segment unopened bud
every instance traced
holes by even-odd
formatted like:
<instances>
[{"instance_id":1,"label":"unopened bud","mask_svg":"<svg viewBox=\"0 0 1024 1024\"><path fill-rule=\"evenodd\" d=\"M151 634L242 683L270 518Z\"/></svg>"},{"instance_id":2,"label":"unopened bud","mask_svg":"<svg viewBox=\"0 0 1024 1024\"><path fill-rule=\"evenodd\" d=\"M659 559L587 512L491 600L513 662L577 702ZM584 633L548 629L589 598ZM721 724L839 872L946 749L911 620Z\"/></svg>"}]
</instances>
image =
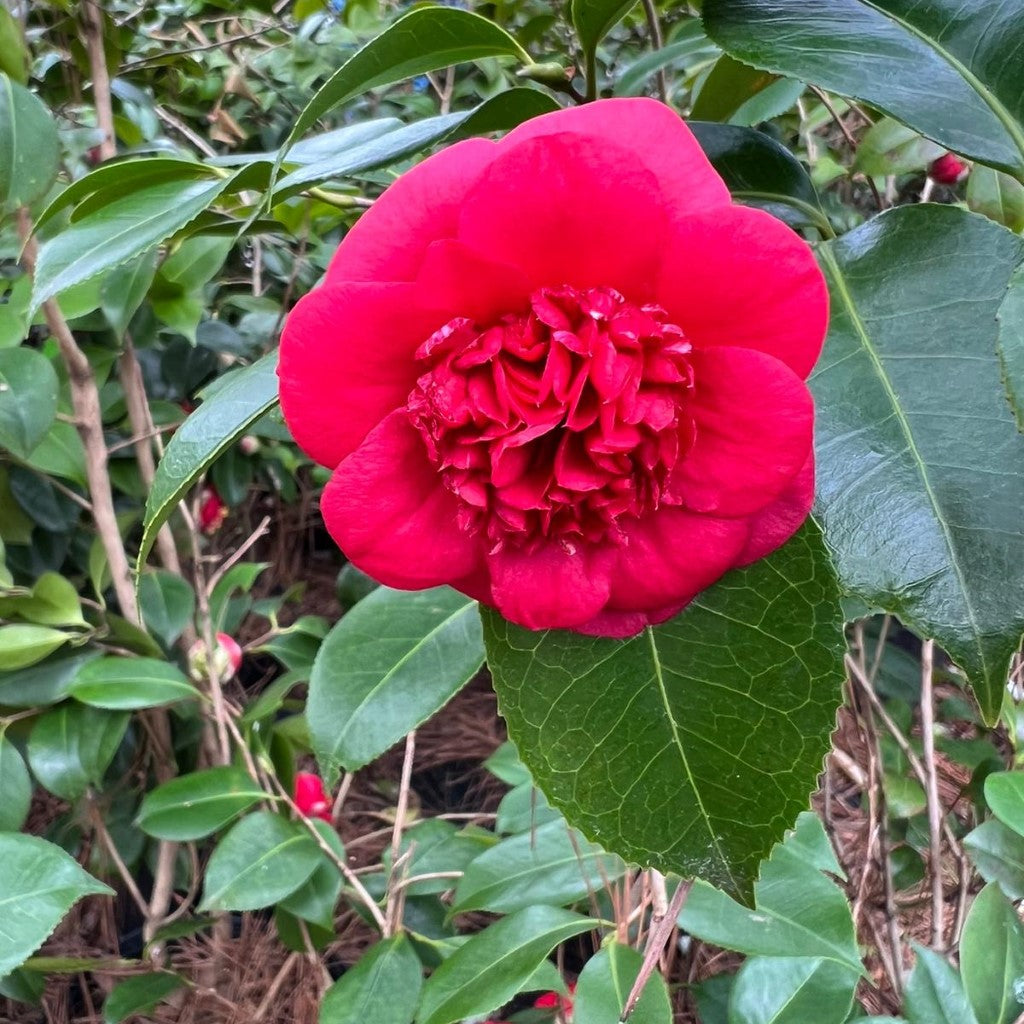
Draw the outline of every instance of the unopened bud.
<instances>
[{"instance_id":1,"label":"unopened bud","mask_svg":"<svg viewBox=\"0 0 1024 1024\"><path fill-rule=\"evenodd\" d=\"M306 817L315 817L327 822L331 821L331 806L322 781L316 774L304 772L298 772L295 777L293 798L297 808Z\"/></svg>"},{"instance_id":2,"label":"unopened bud","mask_svg":"<svg viewBox=\"0 0 1024 1024\"><path fill-rule=\"evenodd\" d=\"M932 162L928 169L928 176L938 184L949 185L954 185L964 180L970 172L970 168L968 164L952 153L947 152Z\"/></svg>"}]
</instances>

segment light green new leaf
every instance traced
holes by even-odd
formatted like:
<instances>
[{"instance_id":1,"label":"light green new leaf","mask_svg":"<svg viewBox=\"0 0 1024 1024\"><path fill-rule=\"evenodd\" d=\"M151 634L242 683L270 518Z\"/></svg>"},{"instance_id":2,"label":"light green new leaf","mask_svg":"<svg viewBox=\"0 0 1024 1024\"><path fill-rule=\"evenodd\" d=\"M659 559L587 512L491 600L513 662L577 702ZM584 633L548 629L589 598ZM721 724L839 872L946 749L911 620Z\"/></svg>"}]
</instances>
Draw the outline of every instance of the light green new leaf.
<instances>
[{"instance_id":1,"label":"light green new leaf","mask_svg":"<svg viewBox=\"0 0 1024 1024\"><path fill-rule=\"evenodd\" d=\"M975 166L968 179L965 198L969 209L983 215L1017 233L1024 231L1024 183L1002 172L981 166Z\"/></svg>"},{"instance_id":2,"label":"light green new leaf","mask_svg":"<svg viewBox=\"0 0 1024 1024\"><path fill-rule=\"evenodd\" d=\"M72 636L57 629L39 625L18 623L0 626L0 671L7 672L25 668L41 661L70 640Z\"/></svg>"},{"instance_id":3,"label":"light green new leaf","mask_svg":"<svg viewBox=\"0 0 1024 1024\"><path fill-rule=\"evenodd\" d=\"M144 797L136 822L142 831L156 838L177 841L189 841L202 838L218 830L238 814L269 796L253 781L245 770L236 766L220 766L176 777L155 788Z\"/></svg>"},{"instance_id":4,"label":"light green new leaf","mask_svg":"<svg viewBox=\"0 0 1024 1024\"><path fill-rule=\"evenodd\" d=\"M800 79L870 104L949 148L1019 176L1024 175L1024 65L1018 49L1024 34L1024 6L1004 0L931 0L927 5L900 0L817 0L813 3L780 4L779 0L704 0L703 15L708 34L730 54L750 64Z\"/></svg>"},{"instance_id":5,"label":"light green new leaf","mask_svg":"<svg viewBox=\"0 0 1024 1024\"><path fill-rule=\"evenodd\" d=\"M405 935L400 934L376 944L368 951L326 991L320 1007L318 1024L412 1024L423 982L420 961Z\"/></svg>"},{"instance_id":6,"label":"light green new leaf","mask_svg":"<svg viewBox=\"0 0 1024 1024\"><path fill-rule=\"evenodd\" d=\"M214 395L202 403L174 433L159 463L146 505L143 534L137 564L141 569L160 529L178 503L204 471L257 420L277 404L278 399L277 354L275 350L254 363L227 376Z\"/></svg>"},{"instance_id":7,"label":"light green new leaf","mask_svg":"<svg viewBox=\"0 0 1024 1024\"><path fill-rule=\"evenodd\" d=\"M1012 269L1024 252L1021 241L994 223L956 208L923 204L889 211L819 250L832 298L831 328L810 386L816 400L817 513L845 591L896 615L909 627L937 641L966 672L987 720L993 721L1001 707L1009 663L1024 631L1024 605L1005 598L1024 589L1024 441L1003 398L996 350L996 314Z\"/></svg>"},{"instance_id":8,"label":"light green new leaf","mask_svg":"<svg viewBox=\"0 0 1024 1024\"><path fill-rule=\"evenodd\" d=\"M587 637L566 631L533 632L508 624L492 611L483 611L488 659L503 716L523 760L554 806L590 839L630 860L686 875L700 875L738 894L748 894L759 863L807 804L828 745L841 695L843 631L838 589L819 530L810 522L783 548L749 568L728 574L674 619L626 641Z\"/></svg>"},{"instance_id":9,"label":"light green new leaf","mask_svg":"<svg viewBox=\"0 0 1024 1024\"><path fill-rule=\"evenodd\" d=\"M35 95L4 73L0 73L0 207L29 206L44 196L56 178L59 167L60 149L57 131L53 116Z\"/></svg>"},{"instance_id":10,"label":"light green new leaf","mask_svg":"<svg viewBox=\"0 0 1024 1024\"><path fill-rule=\"evenodd\" d=\"M630 992L642 966L643 958L639 952L618 942L611 942L587 962L578 980L574 1002L574 1018L588 1024L618 1024ZM671 1024L673 1017L665 978L656 970L647 983L629 1019L630 1024Z\"/></svg>"},{"instance_id":11,"label":"light green new leaf","mask_svg":"<svg viewBox=\"0 0 1024 1024\"><path fill-rule=\"evenodd\" d=\"M506 1002L520 991L555 946L594 927L593 921L578 914L552 907L534 906L500 920L472 936L441 964L425 984L416 1024L453 1024L466 1018L481 1016Z\"/></svg>"},{"instance_id":12,"label":"light green new leaf","mask_svg":"<svg viewBox=\"0 0 1024 1024\"><path fill-rule=\"evenodd\" d=\"M211 857L207 869L200 912L212 910L253 910L273 905L299 888L313 873L321 859L320 849L304 827L269 811L256 811L241 820L220 840Z\"/></svg>"},{"instance_id":13,"label":"light green new leaf","mask_svg":"<svg viewBox=\"0 0 1024 1024\"><path fill-rule=\"evenodd\" d=\"M187 699L198 699L201 695L174 664L151 658L129 658L117 656L108 656L92 660L82 667L69 690L70 695L82 703L96 707L117 710L132 710L163 705Z\"/></svg>"},{"instance_id":14,"label":"light green new leaf","mask_svg":"<svg viewBox=\"0 0 1024 1024\"><path fill-rule=\"evenodd\" d=\"M1023 1008L1018 996L1024 989L1024 928L1014 908L997 884L990 883L975 898L964 924L960 947L960 961L964 990L978 1020L984 1024L1014 1024Z\"/></svg>"},{"instance_id":15,"label":"light green new leaf","mask_svg":"<svg viewBox=\"0 0 1024 1024\"><path fill-rule=\"evenodd\" d=\"M351 771L371 761L437 711L476 674L483 660L481 629L474 601L446 587L406 593L381 587L361 601L337 623L322 643L313 666L307 712L313 747L326 778L332 779L340 766Z\"/></svg>"},{"instance_id":16,"label":"light green new leaf","mask_svg":"<svg viewBox=\"0 0 1024 1024\"><path fill-rule=\"evenodd\" d=\"M114 895L112 890L92 877L64 850L40 838L24 834L0 833L0 916L4 924L0 931L0 977L8 974L32 955L46 939L73 905L86 895Z\"/></svg>"}]
</instances>

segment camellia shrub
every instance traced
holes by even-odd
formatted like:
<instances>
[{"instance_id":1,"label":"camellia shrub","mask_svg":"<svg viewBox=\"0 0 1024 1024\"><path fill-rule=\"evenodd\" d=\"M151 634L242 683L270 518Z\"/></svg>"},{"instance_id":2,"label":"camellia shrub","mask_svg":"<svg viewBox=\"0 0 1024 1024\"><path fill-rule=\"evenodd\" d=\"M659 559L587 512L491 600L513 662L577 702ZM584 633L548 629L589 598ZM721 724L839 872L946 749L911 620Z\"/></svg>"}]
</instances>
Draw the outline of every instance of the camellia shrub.
<instances>
[{"instance_id":1,"label":"camellia shrub","mask_svg":"<svg viewBox=\"0 0 1024 1024\"><path fill-rule=\"evenodd\" d=\"M429 3L1 0L0 14L0 1007L11 1020L318 1021L322 1024L848 1024L1019 1024L1024 1018L1024 780L1020 765L1024 570L1024 6L1003 0L866 0ZM422 773L458 764L435 788Z\"/></svg>"}]
</instances>

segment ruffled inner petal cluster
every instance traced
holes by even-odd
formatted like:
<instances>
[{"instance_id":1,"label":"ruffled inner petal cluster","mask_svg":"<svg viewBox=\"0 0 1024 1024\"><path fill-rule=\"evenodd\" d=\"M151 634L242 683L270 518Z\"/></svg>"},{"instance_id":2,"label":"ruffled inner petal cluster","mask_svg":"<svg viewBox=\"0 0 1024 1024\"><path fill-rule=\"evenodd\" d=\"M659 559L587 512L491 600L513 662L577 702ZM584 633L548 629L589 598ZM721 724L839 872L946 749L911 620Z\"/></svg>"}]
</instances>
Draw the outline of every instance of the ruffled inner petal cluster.
<instances>
[{"instance_id":1,"label":"ruffled inner petal cluster","mask_svg":"<svg viewBox=\"0 0 1024 1024\"><path fill-rule=\"evenodd\" d=\"M281 397L284 414L300 446L335 472L321 504L327 525L349 559L385 583L409 589L449 583L528 627L564 627L607 635L628 635L672 615L728 569L765 556L789 538L808 514L813 490L812 403L804 382L820 351L829 315L824 282L806 243L786 226L760 211L735 206L685 124L663 104L642 99L603 101L533 119L496 143L470 139L422 162L391 186L343 240L323 286L301 300L288 319L281 346Z\"/></svg>"}]
</instances>

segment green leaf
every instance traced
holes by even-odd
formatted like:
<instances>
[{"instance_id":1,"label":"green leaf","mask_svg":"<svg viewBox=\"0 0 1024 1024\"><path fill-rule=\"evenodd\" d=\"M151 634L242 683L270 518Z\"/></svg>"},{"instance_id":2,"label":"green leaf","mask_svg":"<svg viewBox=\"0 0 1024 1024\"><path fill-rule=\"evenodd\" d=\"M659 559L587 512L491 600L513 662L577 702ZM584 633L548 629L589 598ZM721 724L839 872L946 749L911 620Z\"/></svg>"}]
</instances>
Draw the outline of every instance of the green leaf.
<instances>
[{"instance_id":1,"label":"green leaf","mask_svg":"<svg viewBox=\"0 0 1024 1024\"><path fill-rule=\"evenodd\" d=\"M119 198L71 224L40 247L35 278L31 308L34 312L46 300L73 286L138 257L185 226L205 210L223 193L231 180L224 178L161 182L132 192Z\"/></svg>"},{"instance_id":2,"label":"green leaf","mask_svg":"<svg viewBox=\"0 0 1024 1024\"><path fill-rule=\"evenodd\" d=\"M843 1024L850 1012L859 973L828 959L785 956L758 956L746 961L738 972L731 994L728 1019L730 1024L806 1024L810 1021L820 1024Z\"/></svg>"},{"instance_id":3,"label":"green leaf","mask_svg":"<svg viewBox=\"0 0 1024 1024\"><path fill-rule=\"evenodd\" d=\"M978 1020L987 1024L1014 1024L1023 1009L1016 996L1024 983L1024 927L1015 910L997 884L990 883L976 896L965 921L960 946L960 961L964 990Z\"/></svg>"},{"instance_id":4,"label":"green leaf","mask_svg":"<svg viewBox=\"0 0 1024 1024\"><path fill-rule=\"evenodd\" d=\"M28 56L20 24L4 6L0 4L0 71L18 83L24 84L28 76L27 68Z\"/></svg>"},{"instance_id":5,"label":"green leaf","mask_svg":"<svg viewBox=\"0 0 1024 1024\"><path fill-rule=\"evenodd\" d=\"M100 291L100 308L118 339L123 338L133 317L143 303L155 276L158 251L154 248L144 252L128 263L111 271L104 277Z\"/></svg>"},{"instance_id":6,"label":"green leaf","mask_svg":"<svg viewBox=\"0 0 1024 1024\"><path fill-rule=\"evenodd\" d=\"M334 924L334 912L342 887L341 875L335 863L321 853L315 870L305 882L281 902L280 906L295 917L318 925L326 930L333 932ZM341 839L330 824L321 820L312 820L312 825L342 862L346 855Z\"/></svg>"},{"instance_id":7,"label":"green leaf","mask_svg":"<svg viewBox=\"0 0 1024 1024\"><path fill-rule=\"evenodd\" d=\"M1008 897L1014 900L1024 899L1024 836L997 820L989 820L971 831L963 840L963 844L976 868L987 882L997 882Z\"/></svg>"},{"instance_id":8,"label":"green leaf","mask_svg":"<svg viewBox=\"0 0 1024 1024\"><path fill-rule=\"evenodd\" d=\"M995 346L995 316L1013 266L1022 254L1021 241L995 224L955 208L922 204L892 210L819 250L832 297L831 329L810 386L816 401L817 511L841 581L848 592L895 615L921 635L934 638L966 672L987 720L993 721L1001 706L1009 662L1024 631L1024 606L1005 597L1024 587L1024 441L1003 398Z\"/></svg>"},{"instance_id":9,"label":"green leaf","mask_svg":"<svg viewBox=\"0 0 1024 1024\"><path fill-rule=\"evenodd\" d=\"M426 7L411 11L363 47L335 72L317 92L300 114L283 150L337 105L369 90L460 63L496 56L511 56L530 64L530 57L509 34L491 21L465 10L442 7Z\"/></svg>"},{"instance_id":10,"label":"green leaf","mask_svg":"<svg viewBox=\"0 0 1024 1024\"><path fill-rule=\"evenodd\" d=\"M112 989L103 1006L103 1014L104 1024L117 1024L134 1014L146 1014L172 993L185 986L187 982L183 977L169 972L159 971L132 977L120 982Z\"/></svg>"},{"instance_id":11,"label":"green leaf","mask_svg":"<svg viewBox=\"0 0 1024 1024\"><path fill-rule=\"evenodd\" d=\"M23 826L28 814L32 793L32 783L27 769L20 753L11 741L0 730L0 832L18 832Z\"/></svg>"},{"instance_id":12,"label":"green leaf","mask_svg":"<svg viewBox=\"0 0 1024 1024\"><path fill-rule=\"evenodd\" d=\"M752 956L773 956L784 950L789 956L833 961L848 971L861 972L861 960L850 909L843 892L821 872L820 865L807 858L807 840L800 835L811 831L823 832L820 821L806 811L801 818L796 832L774 848L754 885L754 911L738 903L700 878L694 882L679 920L680 927L705 941Z\"/></svg>"},{"instance_id":13,"label":"green leaf","mask_svg":"<svg viewBox=\"0 0 1024 1024\"><path fill-rule=\"evenodd\" d=\"M221 766L173 778L145 795L136 821L141 830L155 838L176 841L189 841L202 838L218 830L240 813L268 796L250 777L244 769L234 766Z\"/></svg>"},{"instance_id":14,"label":"green leaf","mask_svg":"<svg viewBox=\"0 0 1024 1024\"><path fill-rule=\"evenodd\" d=\"M70 581L56 572L45 572L36 582L27 596L0 597L0 615L7 618L15 616L39 625L52 626L78 626L83 627L87 625L83 617L78 593Z\"/></svg>"},{"instance_id":15,"label":"green leaf","mask_svg":"<svg viewBox=\"0 0 1024 1024\"><path fill-rule=\"evenodd\" d=\"M323 642L313 666L307 709L313 747L325 777L331 780L340 766L350 771L368 763L437 711L476 674L483 660L481 629L474 601L446 587L405 593L381 587L361 601L337 623Z\"/></svg>"},{"instance_id":16,"label":"green leaf","mask_svg":"<svg viewBox=\"0 0 1024 1024\"><path fill-rule=\"evenodd\" d=\"M639 974L643 959L639 952L618 942L610 942L588 961L578 979L574 1003L574 1018L588 1024L618 1024L632 987ZM660 972L655 971L650 978L629 1020L632 1024L672 1024L673 1016L665 981Z\"/></svg>"},{"instance_id":17,"label":"green leaf","mask_svg":"<svg viewBox=\"0 0 1024 1024\"><path fill-rule=\"evenodd\" d=\"M572 22L589 65L602 38L635 6L636 0L572 0L570 10Z\"/></svg>"},{"instance_id":18,"label":"green leaf","mask_svg":"<svg viewBox=\"0 0 1024 1024\"><path fill-rule=\"evenodd\" d=\"M174 433L159 463L147 501L137 566L141 569L161 527L190 488L214 461L226 450L257 420L278 403L276 349L249 366L225 376L215 394L203 402Z\"/></svg>"},{"instance_id":19,"label":"green leaf","mask_svg":"<svg viewBox=\"0 0 1024 1024\"><path fill-rule=\"evenodd\" d=\"M716 62L711 71L704 80L693 103L690 115L695 120L718 122L727 122L743 104L772 85L778 80L777 76L763 70L752 67L724 54Z\"/></svg>"},{"instance_id":20,"label":"green leaf","mask_svg":"<svg viewBox=\"0 0 1024 1024\"><path fill-rule=\"evenodd\" d=\"M411 1024L416 1011L422 984L422 967L406 935L400 934L376 944L367 952L328 989L323 998L318 1019L319 1024Z\"/></svg>"},{"instance_id":21,"label":"green leaf","mask_svg":"<svg viewBox=\"0 0 1024 1024\"><path fill-rule=\"evenodd\" d=\"M71 639L71 635L56 629L32 624L13 624L0 626L0 671L12 671L30 666L41 661Z\"/></svg>"},{"instance_id":22,"label":"green leaf","mask_svg":"<svg viewBox=\"0 0 1024 1024\"><path fill-rule=\"evenodd\" d=\"M1001 370L1008 400L1020 431L1024 432L1024 263L1012 273L1007 291L998 312L998 348Z\"/></svg>"},{"instance_id":23,"label":"green leaf","mask_svg":"<svg viewBox=\"0 0 1024 1024\"><path fill-rule=\"evenodd\" d=\"M1005 771L990 774L985 778L984 789L985 799L992 813L1007 826L1024 837L1024 771Z\"/></svg>"},{"instance_id":24,"label":"green leaf","mask_svg":"<svg viewBox=\"0 0 1024 1024\"><path fill-rule=\"evenodd\" d=\"M169 648L175 643L194 615L196 600L192 587L177 574L164 570L149 570L140 577L138 591L139 605L146 627Z\"/></svg>"},{"instance_id":25,"label":"green leaf","mask_svg":"<svg viewBox=\"0 0 1024 1024\"><path fill-rule=\"evenodd\" d=\"M778 0L705 0L702 11L707 33L730 54L748 63L812 83L839 94L867 102L946 147L1019 176L1024 174L1024 70L1016 49L1024 33L1024 6L981 0L934 0L927 4L913 4L900 0L826 0L788 7L780 18Z\"/></svg>"},{"instance_id":26,"label":"green leaf","mask_svg":"<svg viewBox=\"0 0 1024 1024\"><path fill-rule=\"evenodd\" d=\"M85 451L79 432L73 424L62 420L55 420L46 434L35 448L27 460L28 464L44 473L58 476L77 484L84 490L88 488Z\"/></svg>"},{"instance_id":27,"label":"green leaf","mask_svg":"<svg viewBox=\"0 0 1024 1024\"><path fill-rule=\"evenodd\" d=\"M896 175L922 171L934 160L945 153L945 148L925 138L912 129L890 118L880 118L860 139L852 169L871 176Z\"/></svg>"},{"instance_id":28,"label":"green leaf","mask_svg":"<svg viewBox=\"0 0 1024 1024\"><path fill-rule=\"evenodd\" d=\"M38 98L5 74L0 73L0 207L30 206L45 195L56 178L59 167L60 149L56 126L52 115Z\"/></svg>"},{"instance_id":29,"label":"green leaf","mask_svg":"<svg viewBox=\"0 0 1024 1024\"><path fill-rule=\"evenodd\" d=\"M79 672L70 688L70 695L82 703L96 707L117 710L131 710L159 706L187 699L198 699L201 695L174 664L151 658L129 658L117 656L107 656L90 661Z\"/></svg>"},{"instance_id":30,"label":"green leaf","mask_svg":"<svg viewBox=\"0 0 1024 1024\"><path fill-rule=\"evenodd\" d=\"M622 877L627 867L619 858L607 854L598 846L571 832L563 820L548 822L533 832L506 839L478 856L468 865L457 886L451 913L479 910L508 913L536 904L564 906L586 898L589 893L601 890L606 882Z\"/></svg>"},{"instance_id":31,"label":"green leaf","mask_svg":"<svg viewBox=\"0 0 1024 1024\"><path fill-rule=\"evenodd\" d=\"M253 910L273 905L299 888L315 870L321 858L320 850L305 828L270 811L255 811L232 827L219 842L210 859L205 878L203 899L198 909L202 912L210 910Z\"/></svg>"},{"instance_id":32,"label":"green leaf","mask_svg":"<svg viewBox=\"0 0 1024 1024\"><path fill-rule=\"evenodd\" d=\"M959 976L943 957L915 943L916 964L907 982L903 1010L910 1024L979 1024L967 999Z\"/></svg>"},{"instance_id":33,"label":"green leaf","mask_svg":"<svg viewBox=\"0 0 1024 1024\"><path fill-rule=\"evenodd\" d=\"M81 705L68 703L46 713L37 720L29 737L27 750L29 763L38 781L52 793L69 801L77 800L89 785L99 785L125 733L129 718L128 713L114 713Z\"/></svg>"},{"instance_id":34,"label":"green leaf","mask_svg":"<svg viewBox=\"0 0 1024 1024\"><path fill-rule=\"evenodd\" d=\"M747 205L763 208L784 220L814 226L827 236L834 234L827 218L821 208L818 195L805 169L790 151L768 136L753 129L740 126L694 121L689 126L717 173L723 178L734 199Z\"/></svg>"},{"instance_id":35,"label":"green leaf","mask_svg":"<svg viewBox=\"0 0 1024 1024\"><path fill-rule=\"evenodd\" d=\"M62 654L38 665L12 672L0 672L0 705L18 708L38 707L54 703L65 697L72 682L82 665L89 660L99 656L99 650L85 648Z\"/></svg>"},{"instance_id":36,"label":"green leaf","mask_svg":"<svg viewBox=\"0 0 1024 1024\"><path fill-rule=\"evenodd\" d=\"M465 1018L480 1016L503 1004L519 992L554 947L595 927L595 922L578 914L552 907L534 906L500 920L472 936L438 967L425 984L417 1020L418 1024L452 1024Z\"/></svg>"},{"instance_id":37,"label":"green leaf","mask_svg":"<svg viewBox=\"0 0 1024 1024\"><path fill-rule=\"evenodd\" d=\"M968 180L965 199L970 210L985 216L1017 233L1024 231L1024 184L1004 173L986 167L976 166L972 171Z\"/></svg>"},{"instance_id":38,"label":"green leaf","mask_svg":"<svg viewBox=\"0 0 1024 1024\"><path fill-rule=\"evenodd\" d=\"M114 895L112 890L92 877L70 856L60 848L42 839L24 834L0 833L0 863L4 864L0 878L0 916L4 923L0 931L0 977L8 974L34 953L78 900L89 895Z\"/></svg>"},{"instance_id":39,"label":"green leaf","mask_svg":"<svg viewBox=\"0 0 1024 1024\"><path fill-rule=\"evenodd\" d=\"M504 622L496 613L483 610L488 661L510 736L539 786L577 829L624 858L686 875L697 874L745 895L759 863L807 802L827 748L840 698L843 641L838 589L819 530L810 522L788 545L748 569L732 572L671 621L623 642L562 631L532 632Z\"/></svg>"},{"instance_id":40,"label":"green leaf","mask_svg":"<svg viewBox=\"0 0 1024 1024\"><path fill-rule=\"evenodd\" d=\"M674 34L675 39L661 48L646 54L624 69L618 77L614 87L614 96L635 96L643 94L647 80L660 69L670 67L680 67L688 71L696 65L714 60L720 53L719 48L706 37L699 19L693 18L683 22Z\"/></svg>"},{"instance_id":41,"label":"green leaf","mask_svg":"<svg viewBox=\"0 0 1024 1024\"><path fill-rule=\"evenodd\" d=\"M56 374L49 360L39 352L28 348L0 349L0 445L25 460L43 438L54 421L57 411L58 383Z\"/></svg>"}]
</instances>

